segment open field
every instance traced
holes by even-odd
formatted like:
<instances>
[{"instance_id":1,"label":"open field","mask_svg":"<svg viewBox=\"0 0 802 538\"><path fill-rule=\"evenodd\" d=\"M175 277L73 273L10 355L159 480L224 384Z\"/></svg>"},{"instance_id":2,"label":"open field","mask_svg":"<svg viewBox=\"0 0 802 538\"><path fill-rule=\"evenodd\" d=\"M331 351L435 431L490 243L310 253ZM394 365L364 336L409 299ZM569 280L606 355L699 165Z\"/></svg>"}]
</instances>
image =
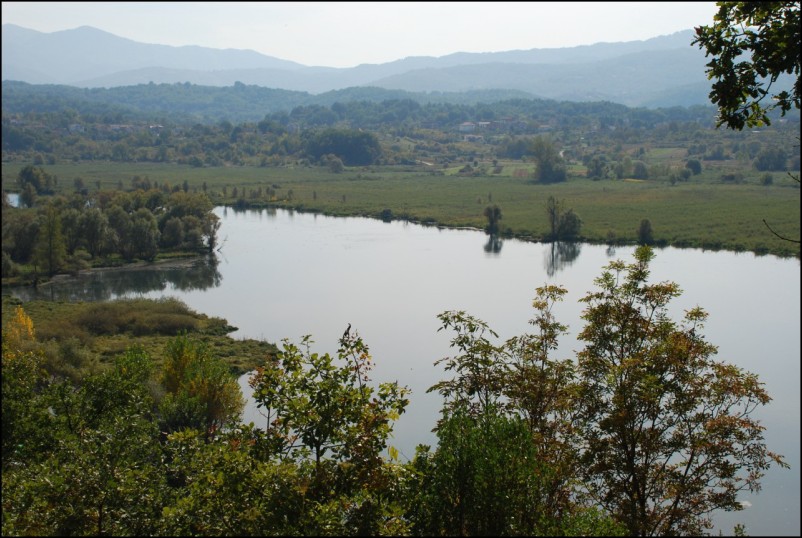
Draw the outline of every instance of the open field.
<instances>
[{"instance_id":1,"label":"open field","mask_svg":"<svg viewBox=\"0 0 802 538\"><path fill-rule=\"evenodd\" d=\"M190 190L205 188L214 203L233 205L239 200L254 208L269 205L330 214L396 218L459 227L482 227L486 224L483 212L488 205L498 205L502 212L501 231L520 237L539 241L548 231L544 204L551 195L562 201L582 218L581 238L590 242L635 242L641 219L650 219L657 244L799 256L799 244L776 238L763 222L764 218L778 234L798 240L800 233L800 186L781 172L773 173L773 185L760 185L761 172L753 171L737 183L722 183L719 176L733 166L734 162L706 163L704 173L673 184L665 180L592 180L570 176L567 182L546 185L532 183L529 177L533 166L530 162L499 162L501 173L493 174L491 165L486 175L460 176L462 165L445 168L427 165L384 167L347 168L341 173L332 173L323 167L192 167L173 164L90 162L47 165L41 167L58 178L58 189L69 193L75 178L81 178L90 191L104 189L130 188L133 176L145 177L158 184L182 185L185 180ZM2 163L2 187L13 192L15 179L23 164Z\"/></svg>"}]
</instances>

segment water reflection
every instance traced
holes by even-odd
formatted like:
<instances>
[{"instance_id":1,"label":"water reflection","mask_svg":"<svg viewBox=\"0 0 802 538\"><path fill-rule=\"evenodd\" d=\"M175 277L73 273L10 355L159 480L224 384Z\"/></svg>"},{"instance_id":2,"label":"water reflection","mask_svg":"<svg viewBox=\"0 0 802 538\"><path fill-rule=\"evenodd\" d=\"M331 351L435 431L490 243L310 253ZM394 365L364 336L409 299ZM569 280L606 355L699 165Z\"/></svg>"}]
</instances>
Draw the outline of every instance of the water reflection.
<instances>
[{"instance_id":1,"label":"water reflection","mask_svg":"<svg viewBox=\"0 0 802 538\"><path fill-rule=\"evenodd\" d=\"M220 286L223 277L218 268L219 262L216 254L199 258L188 263L184 262L177 264L156 264L135 268L123 268L99 270L80 274L73 277L58 278L54 281L35 288L15 288L12 293L24 301L39 299L43 300L75 302L80 301L106 301L120 296L144 294L154 291L164 291L169 288L184 292L201 291ZM2 290L5 295L10 290Z\"/></svg>"},{"instance_id":2,"label":"water reflection","mask_svg":"<svg viewBox=\"0 0 802 538\"><path fill-rule=\"evenodd\" d=\"M557 241L549 244L544 251L544 266L549 277L553 276L558 272L568 267L578 258L581 248L581 243L575 242L563 242Z\"/></svg>"},{"instance_id":3,"label":"water reflection","mask_svg":"<svg viewBox=\"0 0 802 538\"><path fill-rule=\"evenodd\" d=\"M488 239L484 246L484 250L486 253L499 254L503 245L503 240L496 234L489 234Z\"/></svg>"},{"instance_id":4,"label":"water reflection","mask_svg":"<svg viewBox=\"0 0 802 538\"><path fill-rule=\"evenodd\" d=\"M272 206L261 208L252 208L242 205L229 207L227 206L222 206L221 211L221 215L224 219L229 216L229 211L236 215L253 214L258 215L260 219L266 216L270 219L276 218L277 210L274 206Z\"/></svg>"}]
</instances>

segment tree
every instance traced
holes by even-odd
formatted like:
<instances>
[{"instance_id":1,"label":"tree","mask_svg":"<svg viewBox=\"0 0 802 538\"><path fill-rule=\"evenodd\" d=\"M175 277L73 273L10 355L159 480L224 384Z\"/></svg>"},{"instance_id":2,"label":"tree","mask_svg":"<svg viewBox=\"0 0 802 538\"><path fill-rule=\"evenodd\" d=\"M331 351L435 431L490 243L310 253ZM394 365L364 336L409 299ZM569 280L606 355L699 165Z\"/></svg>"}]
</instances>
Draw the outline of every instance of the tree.
<instances>
[{"instance_id":1,"label":"tree","mask_svg":"<svg viewBox=\"0 0 802 538\"><path fill-rule=\"evenodd\" d=\"M530 322L536 329L535 333L514 337L499 345L489 340L498 336L485 322L462 311L444 312L438 316L442 323L441 329L452 329L456 334L450 343L460 353L437 361L453 372L453 379L439 381L427 391L438 391L445 399L437 429L439 445L433 456L419 447L412 467L423 476L417 490L416 507L411 516L415 530L424 535L621 535L623 528L573 495L577 476L577 446L572 417L575 405L574 377L575 367L572 360L559 361L549 358L566 327L555 320L552 310L567 291L557 285L538 288L533 304L537 314Z\"/></svg>"},{"instance_id":2,"label":"tree","mask_svg":"<svg viewBox=\"0 0 802 538\"><path fill-rule=\"evenodd\" d=\"M53 442L5 472L3 483L4 534L21 535L145 535L158 534L155 524L161 514L166 477L160 471L161 461L156 424L151 419L152 402L145 382L150 374L150 360L142 350L131 349L116 360L113 368L102 373L86 377L80 386L50 380L42 387L40 400L35 407L43 409L48 420L37 425L48 432Z\"/></svg>"},{"instance_id":3,"label":"tree","mask_svg":"<svg viewBox=\"0 0 802 538\"><path fill-rule=\"evenodd\" d=\"M278 457L278 461L298 460L303 483L303 494L307 499L299 533L309 535L354 533L366 535L398 533L405 525L401 519L401 507L407 501L393 493L402 479L396 466L386 463L381 455L392 432L392 424L408 406L407 388L394 383L381 383L376 387L370 386L368 375L372 360L367 347L349 325L341 339L337 356L309 352L310 337L303 337L304 350L286 340L282 351L252 377L253 396L268 417L267 429L259 434L264 458ZM391 458L397 458L393 449L389 447Z\"/></svg>"},{"instance_id":4,"label":"tree","mask_svg":"<svg viewBox=\"0 0 802 538\"><path fill-rule=\"evenodd\" d=\"M376 389L368 385L368 373L372 365L368 347L356 333L350 333L350 325L341 339L337 355L312 353L309 348L311 341L308 335L302 339L304 350L286 340L276 360L257 370L250 383L254 389L253 398L268 416L267 435L273 439L275 453L288 456L312 452L315 468L315 489L321 493L328 476L329 462L348 463L350 480L362 485L374 483L383 472L380 454L392 432L392 422L398 418L408 404L406 397L408 389L395 383L380 383ZM324 458L327 454L331 455L328 463Z\"/></svg>"},{"instance_id":5,"label":"tree","mask_svg":"<svg viewBox=\"0 0 802 538\"><path fill-rule=\"evenodd\" d=\"M93 207L84 210L81 214L79 223L82 236L88 251L92 257L99 255L102 251L104 244L108 237L109 233L109 225L107 217L99 208Z\"/></svg>"},{"instance_id":6,"label":"tree","mask_svg":"<svg viewBox=\"0 0 802 538\"><path fill-rule=\"evenodd\" d=\"M531 440L525 421L519 417L506 415L496 410L480 418L470 416L465 409L457 409L443 417L437 430L438 447L434 454L417 453L414 463L417 471L422 472L421 483L417 489L412 520L416 536L460 536L559 535L559 519L544 517L539 509L539 502L544 488L540 481L542 476L548 475L547 464L540 456Z\"/></svg>"},{"instance_id":7,"label":"tree","mask_svg":"<svg viewBox=\"0 0 802 538\"><path fill-rule=\"evenodd\" d=\"M783 171L787 169L786 162L788 157L782 148L767 148L759 152L754 161L754 167L759 171Z\"/></svg>"},{"instance_id":8,"label":"tree","mask_svg":"<svg viewBox=\"0 0 802 538\"><path fill-rule=\"evenodd\" d=\"M488 219L488 223L486 227L486 232L491 235L496 235L499 231L499 222L502 218L502 214L500 208L495 205L493 206L488 206L484 211L484 216Z\"/></svg>"},{"instance_id":9,"label":"tree","mask_svg":"<svg viewBox=\"0 0 802 538\"><path fill-rule=\"evenodd\" d=\"M550 196L546 203L546 210L549 223L550 232L547 237L548 241L567 240L574 240L579 234L582 223L580 217L571 209L565 210L565 202Z\"/></svg>"},{"instance_id":10,"label":"tree","mask_svg":"<svg viewBox=\"0 0 802 538\"><path fill-rule=\"evenodd\" d=\"M589 178L598 180L607 177L609 163L608 163L606 155L603 154L599 155L595 155L587 162L587 177Z\"/></svg>"},{"instance_id":11,"label":"tree","mask_svg":"<svg viewBox=\"0 0 802 538\"><path fill-rule=\"evenodd\" d=\"M793 107L799 110L802 90L799 77L801 64L800 2L718 2L719 11L714 17L714 25L696 27L697 36L692 43L704 49L707 56L714 56L707 66L708 79L718 79L713 85L709 99L720 108L717 126L725 125L734 130L771 124L769 113L778 108L782 117ZM795 77L791 94L786 89L772 94L771 88L783 74ZM801 241L780 235L763 219L764 225L778 238L795 243ZM768 95L772 101L771 105L762 102ZM790 176L799 183L799 175ZM768 79L768 86L764 88L764 79Z\"/></svg>"},{"instance_id":12,"label":"tree","mask_svg":"<svg viewBox=\"0 0 802 538\"><path fill-rule=\"evenodd\" d=\"M628 265L614 260L595 281L600 290L588 293L581 301L587 305L582 317L587 323L578 338L587 344L578 355L578 425L585 441L579 469L588 493L598 504L626 526L631 535L699 534L712 526L708 515L715 510L741 510L736 494L743 490L758 491L764 471L773 463L787 468L783 458L767 450L763 438L764 427L751 414L771 400L756 376L727 363L711 360L717 348L706 342L701 332L707 315L699 306L687 311L681 325L669 319L666 305L681 292L674 282L647 284L649 264L654 255L650 247L642 246L635 251L635 262Z\"/></svg>"},{"instance_id":13,"label":"tree","mask_svg":"<svg viewBox=\"0 0 802 538\"><path fill-rule=\"evenodd\" d=\"M635 161L633 165L633 170L632 174L634 179L647 179L649 174L648 173L648 168L643 161Z\"/></svg>"},{"instance_id":14,"label":"tree","mask_svg":"<svg viewBox=\"0 0 802 538\"><path fill-rule=\"evenodd\" d=\"M17 263L28 263L35 249L40 226L40 222L36 214L32 211L7 210L2 212L2 249L10 255L12 260Z\"/></svg>"},{"instance_id":15,"label":"tree","mask_svg":"<svg viewBox=\"0 0 802 538\"><path fill-rule=\"evenodd\" d=\"M565 181L567 173L565 163L559 152L550 139L546 137L539 136L534 138L531 144L530 150L536 160L537 166L534 176L535 181L542 183L552 183Z\"/></svg>"},{"instance_id":16,"label":"tree","mask_svg":"<svg viewBox=\"0 0 802 538\"><path fill-rule=\"evenodd\" d=\"M168 221L172 218L180 218L184 225L184 240L194 248L205 248L209 251L213 250L217 241L216 235L220 225L220 221L213 211L213 205L205 193L186 193L180 190L171 194L166 204L166 210L160 217L160 229L164 229ZM233 197L237 198L237 187L233 188Z\"/></svg>"},{"instance_id":17,"label":"tree","mask_svg":"<svg viewBox=\"0 0 802 538\"><path fill-rule=\"evenodd\" d=\"M572 208L569 208L566 212L562 214L559 222L557 238L564 240L575 240L578 236L580 232L582 222L580 217L574 212Z\"/></svg>"},{"instance_id":18,"label":"tree","mask_svg":"<svg viewBox=\"0 0 802 538\"><path fill-rule=\"evenodd\" d=\"M53 204L49 204L44 210L43 214L40 216L41 222L37 244L34 254L35 263L43 268L49 276L53 276L61 267L66 256L66 249L64 240L61 230L61 221L58 210Z\"/></svg>"},{"instance_id":19,"label":"tree","mask_svg":"<svg viewBox=\"0 0 802 538\"><path fill-rule=\"evenodd\" d=\"M546 206L546 210L549 223L550 233L549 237L556 240L558 231L561 213L563 204L554 197L550 196L547 201Z\"/></svg>"},{"instance_id":20,"label":"tree","mask_svg":"<svg viewBox=\"0 0 802 538\"><path fill-rule=\"evenodd\" d=\"M151 261L154 259L157 253L160 235L156 218L148 209L141 207L132 215L131 222L131 238L134 255L140 258Z\"/></svg>"},{"instance_id":21,"label":"tree","mask_svg":"<svg viewBox=\"0 0 802 538\"><path fill-rule=\"evenodd\" d=\"M55 177L45 172L42 168L28 165L20 170L17 177L17 183L20 188L24 190L27 185L31 185L34 189L36 194L52 194L56 182Z\"/></svg>"},{"instance_id":22,"label":"tree","mask_svg":"<svg viewBox=\"0 0 802 538\"><path fill-rule=\"evenodd\" d=\"M2 259L1 263L2 271L2 277L5 278L14 276L18 273L18 268L11 258L8 252L2 250Z\"/></svg>"},{"instance_id":23,"label":"tree","mask_svg":"<svg viewBox=\"0 0 802 538\"><path fill-rule=\"evenodd\" d=\"M48 412L42 402L37 390L46 378L46 373L42 365L44 360L40 349L36 347L35 332L33 322L22 307L17 305L9 321L4 324L2 332L2 412L0 418L2 422L2 466L4 475L13 462L26 461L44 445L50 445L47 427Z\"/></svg>"},{"instance_id":24,"label":"tree","mask_svg":"<svg viewBox=\"0 0 802 538\"><path fill-rule=\"evenodd\" d=\"M132 234L132 224L131 217L124 208L115 203L105 213L108 221L109 229L114 234L111 234L112 242L117 251L127 260L132 260L135 255Z\"/></svg>"},{"instance_id":25,"label":"tree","mask_svg":"<svg viewBox=\"0 0 802 538\"><path fill-rule=\"evenodd\" d=\"M778 108L783 116L793 107L800 108L800 8L799 1L777 2L718 2L719 10L712 25L697 27L694 42L712 59L707 65L708 79L715 79L709 99L719 107L718 126L724 125L733 130L770 124L769 112ZM785 90L774 93L770 90L783 74L795 76L792 93ZM763 102L768 97L774 102L770 104Z\"/></svg>"},{"instance_id":26,"label":"tree","mask_svg":"<svg viewBox=\"0 0 802 538\"><path fill-rule=\"evenodd\" d=\"M161 234L161 242L166 247L179 247L182 245L184 238L184 226L181 219L177 217L172 217L167 219L164 225L164 228Z\"/></svg>"},{"instance_id":27,"label":"tree","mask_svg":"<svg viewBox=\"0 0 802 538\"><path fill-rule=\"evenodd\" d=\"M462 311L446 311L437 316L441 322L440 330L452 329L457 333L451 341L451 346L459 350L459 355L439 359L435 364L445 363L445 370L454 372L454 379L441 381L429 388L427 392L438 391L444 398L443 417L457 410L463 410L471 416L476 417L494 413L500 402L504 380L508 371L508 365L500 358L503 353L502 348L491 343L488 337L498 336L485 322Z\"/></svg>"},{"instance_id":28,"label":"tree","mask_svg":"<svg viewBox=\"0 0 802 538\"><path fill-rule=\"evenodd\" d=\"M528 322L536 329L534 333L513 337L504 344L510 367L510 373L504 385L504 392L518 415L524 419L530 434L530 441L544 466L537 469L542 473L537 477L542 488L537 511L556 519L568 514L575 508L572 496L572 483L576 475L578 447L572 415L575 407L573 390L576 368L573 360L555 360L550 356L558 347L559 338L568 331L566 326L558 322L553 312L556 304L562 300L567 290L559 286L547 285L537 289L532 305L537 315Z\"/></svg>"},{"instance_id":29,"label":"tree","mask_svg":"<svg viewBox=\"0 0 802 538\"><path fill-rule=\"evenodd\" d=\"M642 219L639 226L637 233L638 239L638 243L642 245L650 245L654 242L653 235L652 225L650 219Z\"/></svg>"},{"instance_id":30,"label":"tree","mask_svg":"<svg viewBox=\"0 0 802 538\"><path fill-rule=\"evenodd\" d=\"M20 194L19 198L20 206L30 208L34 206L36 201L37 196L35 187L31 183L27 183L23 188Z\"/></svg>"},{"instance_id":31,"label":"tree","mask_svg":"<svg viewBox=\"0 0 802 538\"><path fill-rule=\"evenodd\" d=\"M158 535L173 536L219 536L302 535L298 521L304 516L304 509L313 510L315 503L304 503L304 489L300 486L303 478L297 467L291 464L279 464L259 458L258 452L259 434L246 426L239 426L220 435L220 441L210 442L195 431L182 431L169 434L165 444L173 480L181 484L180 494L171 496L172 502L163 507Z\"/></svg>"},{"instance_id":32,"label":"tree","mask_svg":"<svg viewBox=\"0 0 802 538\"><path fill-rule=\"evenodd\" d=\"M693 175L699 175L702 171L702 166L701 162L697 159L690 159L686 161L686 168L690 170Z\"/></svg>"},{"instance_id":33,"label":"tree","mask_svg":"<svg viewBox=\"0 0 802 538\"><path fill-rule=\"evenodd\" d=\"M70 207L63 210L60 215L62 232L64 237L67 251L68 254L72 255L81 243L81 225L80 227L81 214L77 209Z\"/></svg>"},{"instance_id":34,"label":"tree","mask_svg":"<svg viewBox=\"0 0 802 538\"><path fill-rule=\"evenodd\" d=\"M322 161L326 165L330 172L335 173L342 173L344 170L344 166L343 162L340 158L333 154L327 154L322 157Z\"/></svg>"},{"instance_id":35,"label":"tree","mask_svg":"<svg viewBox=\"0 0 802 538\"><path fill-rule=\"evenodd\" d=\"M340 158L345 166L363 166L373 164L381 154L381 148L377 136L371 133L347 129L335 129L331 128L310 135L305 144L305 151L312 158L319 159L328 154L332 154Z\"/></svg>"}]
</instances>

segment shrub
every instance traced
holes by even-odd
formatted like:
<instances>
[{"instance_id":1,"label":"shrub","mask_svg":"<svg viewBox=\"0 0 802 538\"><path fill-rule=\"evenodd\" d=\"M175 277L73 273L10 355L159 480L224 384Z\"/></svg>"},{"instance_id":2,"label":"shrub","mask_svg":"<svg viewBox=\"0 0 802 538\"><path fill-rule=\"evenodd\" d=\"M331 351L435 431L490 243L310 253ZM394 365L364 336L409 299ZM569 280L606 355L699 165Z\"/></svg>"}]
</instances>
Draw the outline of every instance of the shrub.
<instances>
[{"instance_id":1,"label":"shrub","mask_svg":"<svg viewBox=\"0 0 802 538\"><path fill-rule=\"evenodd\" d=\"M692 175L697 175L701 173L702 169L702 166L700 161L696 159L689 159L686 163L686 168L691 171Z\"/></svg>"},{"instance_id":2,"label":"shrub","mask_svg":"<svg viewBox=\"0 0 802 538\"><path fill-rule=\"evenodd\" d=\"M633 165L633 177L637 179L647 179L649 175L648 171L648 167L646 165L643 161L635 161Z\"/></svg>"},{"instance_id":3,"label":"shrub","mask_svg":"<svg viewBox=\"0 0 802 538\"><path fill-rule=\"evenodd\" d=\"M2 254L2 277L4 278L14 276L16 275L18 270L16 265L12 260L10 256L7 252L3 251Z\"/></svg>"},{"instance_id":4,"label":"shrub","mask_svg":"<svg viewBox=\"0 0 802 538\"><path fill-rule=\"evenodd\" d=\"M654 243L652 225L649 219L643 219L640 224L637 234L638 238L638 243L642 245L649 245Z\"/></svg>"}]
</instances>

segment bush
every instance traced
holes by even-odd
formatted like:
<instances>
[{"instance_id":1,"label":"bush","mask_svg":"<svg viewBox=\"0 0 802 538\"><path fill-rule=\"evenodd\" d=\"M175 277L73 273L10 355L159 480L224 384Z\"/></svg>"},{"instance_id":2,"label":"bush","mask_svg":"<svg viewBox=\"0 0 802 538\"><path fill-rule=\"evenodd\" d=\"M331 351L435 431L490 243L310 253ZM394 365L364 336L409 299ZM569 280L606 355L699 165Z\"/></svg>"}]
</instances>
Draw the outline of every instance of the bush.
<instances>
[{"instance_id":1,"label":"bush","mask_svg":"<svg viewBox=\"0 0 802 538\"><path fill-rule=\"evenodd\" d=\"M413 518L413 531L422 535L469 535L550 534L558 526L557 522L532 518L530 514L537 513L544 489L539 477L549 474L540 461L530 435L523 421L493 413L483 417L480 422L460 411L452 415L444 417L438 428L439 448L434 454L417 454L415 463L425 474L426 483L422 485Z\"/></svg>"},{"instance_id":2,"label":"bush","mask_svg":"<svg viewBox=\"0 0 802 538\"><path fill-rule=\"evenodd\" d=\"M635 161L633 165L633 174L632 174L635 179L647 179L649 175L648 171L648 167L646 165L643 161Z\"/></svg>"},{"instance_id":3,"label":"bush","mask_svg":"<svg viewBox=\"0 0 802 538\"><path fill-rule=\"evenodd\" d=\"M17 275L18 269L7 252L3 251L2 254L2 278L11 277Z\"/></svg>"},{"instance_id":4,"label":"bush","mask_svg":"<svg viewBox=\"0 0 802 538\"><path fill-rule=\"evenodd\" d=\"M686 163L686 168L694 175L700 174L702 170L702 166L700 161L696 159L689 159Z\"/></svg>"},{"instance_id":5,"label":"bush","mask_svg":"<svg viewBox=\"0 0 802 538\"><path fill-rule=\"evenodd\" d=\"M638 238L638 243L642 245L650 245L654 243L652 227L651 223L649 219L643 219L640 224L637 234Z\"/></svg>"},{"instance_id":6,"label":"bush","mask_svg":"<svg viewBox=\"0 0 802 538\"><path fill-rule=\"evenodd\" d=\"M579 235L582 222L580 217L571 208L567 212L562 215L561 214L557 235L559 239L566 240L575 240Z\"/></svg>"},{"instance_id":7,"label":"bush","mask_svg":"<svg viewBox=\"0 0 802 538\"><path fill-rule=\"evenodd\" d=\"M137 336L141 336L153 334L170 335L176 335L185 331L194 331L198 329L198 322L194 313L182 302L176 299L169 299L156 301L141 299L121 300L104 303L97 303L87 304L82 312L75 317L75 324L85 327L90 333L98 335L111 335L129 332Z\"/></svg>"},{"instance_id":8,"label":"bush","mask_svg":"<svg viewBox=\"0 0 802 538\"><path fill-rule=\"evenodd\" d=\"M729 173L727 174L722 174L720 178L722 182L727 183L741 183L743 180L743 175L738 173Z\"/></svg>"},{"instance_id":9,"label":"bush","mask_svg":"<svg viewBox=\"0 0 802 538\"><path fill-rule=\"evenodd\" d=\"M768 148L760 152L757 156L754 162L755 168L759 171L783 171L787 169L787 156L783 150L779 148Z\"/></svg>"}]
</instances>

